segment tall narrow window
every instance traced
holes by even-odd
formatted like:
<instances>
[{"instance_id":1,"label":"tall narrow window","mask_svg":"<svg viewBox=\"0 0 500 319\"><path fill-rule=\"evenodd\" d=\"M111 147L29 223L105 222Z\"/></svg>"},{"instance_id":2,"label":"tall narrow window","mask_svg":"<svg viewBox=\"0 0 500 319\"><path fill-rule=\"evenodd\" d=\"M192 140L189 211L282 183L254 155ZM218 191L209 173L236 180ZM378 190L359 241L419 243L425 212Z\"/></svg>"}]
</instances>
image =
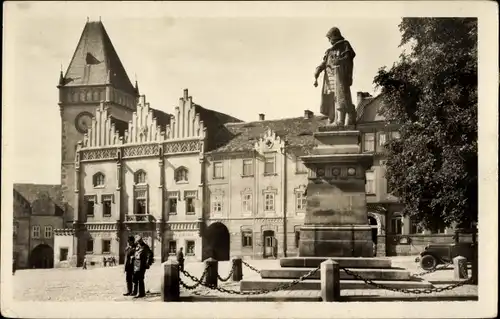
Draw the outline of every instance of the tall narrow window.
<instances>
[{"instance_id":1,"label":"tall narrow window","mask_svg":"<svg viewBox=\"0 0 500 319\"><path fill-rule=\"evenodd\" d=\"M219 195L213 195L212 198L212 212L217 213L221 213L222 211L223 199L222 195L218 194Z\"/></svg>"},{"instance_id":2,"label":"tall narrow window","mask_svg":"<svg viewBox=\"0 0 500 319\"><path fill-rule=\"evenodd\" d=\"M105 175L99 172L95 174L94 173L93 179L93 183L94 187L103 187L105 183Z\"/></svg>"},{"instance_id":3,"label":"tall narrow window","mask_svg":"<svg viewBox=\"0 0 500 319\"><path fill-rule=\"evenodd\" d=\"M275 174L275 157L273 156L267 156L265 157L264 170L264 174L266 175L270 175Z\"/></svg>"},{"instance_id":4,"label":"tall narrow window","mask_svg":"<svg viewBox=\"0 0 500 319\"><path fill-rule=\"evenodd\" d=\"M107 239L103 239L102 242L102 253L105 254L109 254L111 251L111 240Z\"/></svg>"},{"instance_id":5,"label":"tall narrow window","mask_svg":"<svg viewBox=\"0 0 500 319\"><path fill-rule=\"evenodd\" d=\"M364 151L367 152L373 152L375 148L375 134L373 133L365 133L364 136Z\"/></svg>"},{"instance_id":6,"label":"tall narrow window","mask_svg":"<svg viewBox=\"0 0 500 319\"><path fill-rule=\"evenodd\" d=\"M94 200L89 198L86 202L86 210L87 216L92 217L94 216L95 205L95 201Z\"/></svg>"},{"instance_id":7,"label":"tall narrow window","mask_svg":"<svg viewBox=\"0 0 500 319\"><path fill-rule=\"evenodd\" d=\"M367 194L371 194L371 195L375 194L375 175L373 171L367 171L366 174L366 179L365 190Z\"/></svg>"},{"instance_id":8,"label":"tall narrow window","mask_svg":"<svg viewBox=\"0 0 500 319\"><path fill-rule=\"evenodd\" d=\"M39 237L40 239L40 226L36 225L34 226L32 226L32 238L38 239Z\"/></svg>"},{"instance_id":9,"label":"tall narrow window","mask_svg":"<svg viewBox=\"0 0 500 319\"><path fill-rule=\"evenodd\" d=\"M242 194L242 210L243 214L251 214L252 212L252 194L250 193L246 193Z\"/></svg>"},{"instance_id":10,"label":"tall narrow window","mask_svg":"<svg viewBox=\"0 0 500 319\"><path fill-rule=\"evenodd\" d=\"M66 261L68 258L68 253L69 249L67 248L60 248L59 259L61 261Z\"/></svg>"},{"instance_id":11,"label":"tall narrow window","mask_svg":"<svg viewBox=\"0 0 500 319\"><path fill-rule=\"evenodd\" d=\"M178 191L170 191L168 192L167 193L167 204L168 214L173 215L177 214L177 208L180 195Z\"/></svg>"},{"instance_id":12,"label":"tall narrow window","mask_svg":"<svg viewBox=\"0 0 500 319\"><path fill-rule=\"evenodd\" d=\"M184 167L179 167L175 172L175 181L179 183L180 182L187 182L188 180L188 170Z\"/></svg>"},{"instance_id":13,"label":"tall narrow window","mask_svg":"<svg viewBox=\"0 0 500 319\"><path fill-rule=\"evenodd\" d=\"M244 159L243 162L243 176L253 176L253 160L251 159Z\"/></svg>"},{"instance_id":14,"label":"tall narrow window","mask_svg":"<svg viewBox=\"0 0 500 319\"><path fill-rule=\"evenodd\" d=\"M386 139L386 133L384 132L380 132L379 135L379 140L378 142L379 146L383 146L385 145L387 140Z\"/></svg>"},{"instance_id":15,"label":"tall narrow window","mask_svg":"<svg viewBox=\"0 0 500 319\"><path fill-rule=\"evenodd\" d=\"M135 214L140 215L142 215L149 214L148 209L148 203L147 199L148 195L147 189L141 187L134 190L135 194Z\"/></svg>"},{"instance_id":16,"label":"tall narrow window","mask_svg":"<svg viewBox=\"0 0 500 319\"><path fill-rule=\"evenodd\" d=\"M147 213L146 205L146 199L136 199L136 214L142 215Z\"/></svg>"},{"instance_id":17,"label":"tall narrow window","mask_svg":"<svg viewBox=\"0 0 500 319\"><path fill-rule=\"evenodd\" d=\"M193 197L187 197L186 200L186 214L195 214L195 210L194 199Z\"/></svg>"},{"instance_id":18,"label":"tall narrow window","mask_svg":"<svg viewBox=\"0 0 500 319\"><path fill-rule=\"evenodd\" d=\"M94 243L93 239L89 239L88 238L86 247L86 251L88 254L92 254L94 250Z\"/></svg>"},{"instance_id":19,"label":"tall narrow window","mask_svg":"<svg viewBox=\"0 0 500 319\"><path fill-rule=\"evenodd\" d=\"M186 243L186 256L194 256L195 254L195 241L189 240L187 240Z\"/></svg>"},{"instance_id":20,"label":"tall narrow window","mask_svg":"<svg viewBox=\"0 0 500 319\"><path fill-rule=\"evenodd\" d=\"M267 212L275 211L275 194L273 193L265 193L264 196L264 210Z\"/></svg>"},{"instance_id":21,"label":"tall narrow window","mask_svg":"<svg viewBox=\"0 0 500 319\"><path fill-rule=\"evenodd\" d=\"M245 230L243 231L242 232L242 247L252 247L253 245L253 235L251 230Z\"/></svg>"},{"instance_id":22,"label":"tall narrow window","mask_svg":"<svg viewBox=\"0 0 500 319\"><path fill-rule=\"evenodd\" d=\"M47 238L52 238L53 233L53 229L52 226L45 226L44 231L44 237Z\"/></svg>"},{"instance_id":23,"label":"tall narrow window","mask_svg":"<svg viewBox=\"0 0 500 319\"><path fill-rule=\"evenodd\" d=\"M103 213L103 217L111 217L112 213L112 209L113 195L103 195L102 198L101 202L102 202Z\"/></svg>"},{"instance_id":24,"label":"tall narrow window","mask_svg":"<svg viewBox=\"0 0 500 319\"><path fill-rule=\"evenodd\" d=\"M142 170L140 170L135 173L135 183L138 184L145 184L147 183L147 179L146 172Z\"/></svg>"},{"instance_id":25,"label":"tall narrow window","mask_svg":"<svg viewBox=\"0 0 500 319\"><path fill-rule=\"evenodd\" d=\"M224 178L223 169L223 162L214 162L214 173L213 177L217 179L221 179Z\"/></svg>"},{"instance_id":26,"label":"tall narrow window","mask_svg":"<svg viewBox=\"0 0 500 319\"><path fill-rule=\"evenodd\" d=\"M393 234L399 234L397 235L403 234L403 223L402 219L403 219L401 215L397 214L398 215L394 215L391 219L391 229Z\"/></svg>"},{"instance_id":27,"label":"tall narrow window","mask_svg":"<svg viewBox=\"0 0 500 319\"><path fill-rule=\"evenodd\" d=\"M296 195L296 209L298 212L302 212L306 210L307 199L303 192L297 192Z\"/></svg>"},{"instance_id":28,"label":"tall narrow window","mask_svg":"<svg viewBox=\"0 0 500 319\"><path fill-rule=\"evenodd\" d=\"M175 241L171 241L168 243L169 255L175 255L177 251L177 242Z\"/></svg>"}]
</instances>

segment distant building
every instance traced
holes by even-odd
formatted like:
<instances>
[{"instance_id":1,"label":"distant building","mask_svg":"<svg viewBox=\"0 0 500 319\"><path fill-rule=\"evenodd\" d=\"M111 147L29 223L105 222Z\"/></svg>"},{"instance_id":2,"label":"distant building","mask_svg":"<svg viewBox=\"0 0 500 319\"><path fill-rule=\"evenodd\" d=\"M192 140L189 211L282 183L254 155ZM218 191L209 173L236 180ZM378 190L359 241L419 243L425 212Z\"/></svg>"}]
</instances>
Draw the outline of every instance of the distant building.
<instances>
[{"instance_id":1,"label":"distant building","mask_svg":"<svg viewBox=\"0 0 500 319\"><path fill-rule=\"evenodd\" d=\"M270 258L297 255L300 238L299 233L306 209L306 190L309 174L299 157L308 154L315 145L314 132L328 120L323 116L318 116L307 110L295 117L267 121L262 113L256 122L243 122L229 115L205 108L194 102L186 89L172 115L152 108L139 91L138 84L132 85L101 21L86 24L66 74L61 73L58 89L62 126L61 186L58 193L48 197L64 211L59 227L53 229L53 264L58 267L81 265L84 257L92 264L102 264L103 257L115 257L122 263L127 236L141 234L152 248L157 259L165 260L183 246L187 259L201 260L211 256L224 261L235 255L253 258ZM378 256L415 253L430 241L451 241L451 234L423 232L400 214L402 206L387 188L384 172L384 143L398 137L397 126L390 125L376 112L384 100L359 91L357 105L359 129L362 133L363 151L375 153L373 168L367 172L366 187L370 222ZM31 202L15 195L16 219L18 226L16 246L24 263L28 265L26 251L30 251L32 243L25 240L26 226L37 214L28 209Z\"/></svg>"}]
</instances>

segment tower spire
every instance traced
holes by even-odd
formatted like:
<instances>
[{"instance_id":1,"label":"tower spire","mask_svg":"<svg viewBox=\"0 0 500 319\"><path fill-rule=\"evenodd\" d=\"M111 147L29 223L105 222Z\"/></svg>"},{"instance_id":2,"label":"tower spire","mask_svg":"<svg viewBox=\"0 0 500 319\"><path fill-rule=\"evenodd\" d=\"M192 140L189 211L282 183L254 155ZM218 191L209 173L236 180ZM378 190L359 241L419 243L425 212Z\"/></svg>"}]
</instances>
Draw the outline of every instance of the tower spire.
<instances>
[{"instance_id":1,"label":"tower spire","mask_svg":"<svg viewBox=\"0 0 500 319\"><path fill-rule=\"evenodd\" d=\"M134 88L137 95L139 95L139 91L140 93L138 85L137 75L135 72L135 88Z\"/></svg>"}]
</instances>

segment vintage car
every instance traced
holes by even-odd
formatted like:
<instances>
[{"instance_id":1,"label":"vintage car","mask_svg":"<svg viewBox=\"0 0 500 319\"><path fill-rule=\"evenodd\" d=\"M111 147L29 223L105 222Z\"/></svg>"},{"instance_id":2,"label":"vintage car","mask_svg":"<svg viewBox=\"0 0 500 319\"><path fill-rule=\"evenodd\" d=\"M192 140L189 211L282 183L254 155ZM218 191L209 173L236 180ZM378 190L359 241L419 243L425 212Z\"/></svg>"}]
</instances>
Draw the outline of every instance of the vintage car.
<instances>
[{"instance_id":1,"label":"vintage car","mask_svg":"<svg viewBox=\"0 0 500 319\"><path fill-rule=\"evenodd\" d=\"M466 258L469 263L477 256L477 245L476 234L472 231L456 230L454 238L455 242L451 244L430 244L425 247L424 251L420 253L420 257L415 260L420 263L421 268L425 270L434 270L438 264L443 264L452 263L454 258L458 256L462 256Z\"/></svg>"}]
</instances>

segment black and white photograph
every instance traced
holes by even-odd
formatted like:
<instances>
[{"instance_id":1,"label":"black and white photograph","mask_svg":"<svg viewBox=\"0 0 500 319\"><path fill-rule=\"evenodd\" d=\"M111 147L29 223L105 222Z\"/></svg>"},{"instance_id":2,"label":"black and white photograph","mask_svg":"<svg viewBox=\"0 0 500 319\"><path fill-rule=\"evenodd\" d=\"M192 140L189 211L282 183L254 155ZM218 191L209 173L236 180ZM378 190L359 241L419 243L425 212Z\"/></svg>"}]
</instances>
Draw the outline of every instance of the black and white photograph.
<instances>
[{"instance_id":1,"label":"black and white photograph","mask_svg":"<svg viewBox=\"0 0 500 319\"><path fill-rule=\"evenodd\" d=\"M486 1L289 1L221 2L201 1L155 2L87 1L5 1L3 15L1 313L8 318L484 318L497 316L498 281L498 4Z\"/></svg>"}]
</instances>

